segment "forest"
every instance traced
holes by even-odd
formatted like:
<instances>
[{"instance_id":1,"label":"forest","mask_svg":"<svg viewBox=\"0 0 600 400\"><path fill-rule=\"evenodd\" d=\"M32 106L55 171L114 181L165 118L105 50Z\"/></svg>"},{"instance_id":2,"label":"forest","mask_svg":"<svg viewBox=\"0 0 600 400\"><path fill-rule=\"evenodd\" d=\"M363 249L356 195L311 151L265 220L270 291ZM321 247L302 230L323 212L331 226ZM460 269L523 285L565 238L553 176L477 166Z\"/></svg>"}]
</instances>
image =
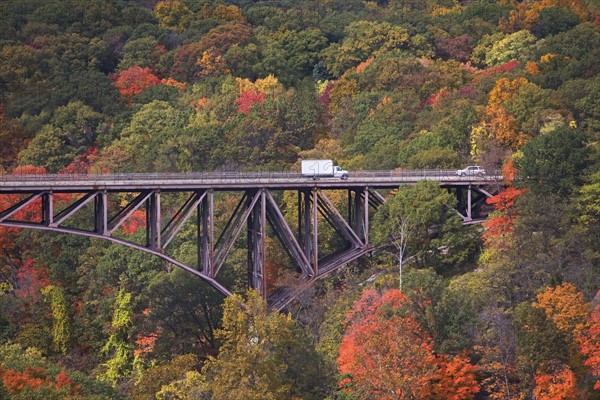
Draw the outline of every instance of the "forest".
<instances>
[{"instance_id":1,"label":"forest","mask_svg":"<svg viewBox=\"0 0 600 400\"><path fill-rule=\"evenodd\" d=\"M347 170L459 169L471 164L502 171L504 186L486 203L490 213L483 224L466 225L447 207L457 200L433 181L399 188L383 195L388 199L374 214L371 240L379 249L313 285L283 312L271 311L261 296L245 287L245 244L236 244L229 262L228 286L235 294L226 299L201 280L151 255L107 241L42 231L0 227L0 398L19 400L201 400L307 400L434 399L561 400L600 399L600 5L597 0L1 0L0 5L0 174L72 174L228 171L298 171L301 159L333 159ZM183 238L173 241L173 251L185 260L195 261L194 228L183 226ZM270 268L288 279L280 247L268 247ZM143 210L122 229L122 235L143 236ZM236 199L224 197L217 214L224 216ZM0 212L10 205L0 196Z\"/></svg>"}]
</instances>

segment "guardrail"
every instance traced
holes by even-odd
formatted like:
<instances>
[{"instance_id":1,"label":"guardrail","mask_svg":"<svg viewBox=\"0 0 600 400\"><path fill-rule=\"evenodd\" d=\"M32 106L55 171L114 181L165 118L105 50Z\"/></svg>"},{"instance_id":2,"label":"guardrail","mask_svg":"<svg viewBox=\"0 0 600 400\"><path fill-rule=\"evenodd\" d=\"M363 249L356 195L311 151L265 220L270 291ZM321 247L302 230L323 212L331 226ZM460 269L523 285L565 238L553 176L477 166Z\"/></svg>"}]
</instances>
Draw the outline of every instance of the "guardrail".
<instances>
[{"instance_id":1,"label":"guardrail","mask_svg":"<svg viewBox=\"0 0 600 400\"><path fill-rule=\"evenodd\" d=\"M0 182L40 182L89 181L102 182L125 181L148 181L195 180L204 181L245 180L258 179L262 180L277 179L311 179L298 172L286 171L252 172L194 172L172 173L126 173L104 174L20 174L0 175ZM459 178L455 170L391 170L387 171L369 170L349 171L349 179L358 178L433 178L446 179L450 177ZM490 171L482 176L467 176L461 179L482 179L499 180L503 178L498 171Z\"/></svg>"}]
</instances>

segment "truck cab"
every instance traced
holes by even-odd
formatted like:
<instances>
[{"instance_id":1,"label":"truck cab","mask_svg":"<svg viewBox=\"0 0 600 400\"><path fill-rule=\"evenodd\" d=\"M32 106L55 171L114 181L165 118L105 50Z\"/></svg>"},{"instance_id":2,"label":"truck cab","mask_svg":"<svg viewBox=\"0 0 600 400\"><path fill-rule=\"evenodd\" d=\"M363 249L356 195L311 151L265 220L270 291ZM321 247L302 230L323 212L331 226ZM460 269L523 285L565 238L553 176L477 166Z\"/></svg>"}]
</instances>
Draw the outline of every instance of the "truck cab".
<instances>
[{"instance_id":1,"label":"truck cab","mask_svg":"<svg viewBox=\"0 0 600 400\"><path fill-rule=\"evenodd\" d=\"M343 169L339 166L334 166L334 177L337 178L341 179L343 180L348 179L348 171L347 171Z\"/></svg>"}]
</instances>

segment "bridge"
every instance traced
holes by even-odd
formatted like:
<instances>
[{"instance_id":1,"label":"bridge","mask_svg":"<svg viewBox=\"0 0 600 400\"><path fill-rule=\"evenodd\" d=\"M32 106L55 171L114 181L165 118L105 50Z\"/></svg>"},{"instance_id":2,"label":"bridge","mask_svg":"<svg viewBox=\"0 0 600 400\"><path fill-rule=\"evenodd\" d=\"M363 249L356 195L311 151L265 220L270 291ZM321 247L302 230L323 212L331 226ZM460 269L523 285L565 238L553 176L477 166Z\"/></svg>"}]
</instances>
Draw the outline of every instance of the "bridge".
<instances>
[{"instance_id":1,"label":"bridge","mask_svg":"<svg viewBox=\"0 0 600 400\"><path fill-rule=\"evenodd\" d=\"M46 230L107 240L155 255L201 278L224 295L232 294L222 278L224 269L233 267L227 262L237 242L245 241L247 286L258 290L274 309L282 309L310 284L373 250L369 240L369 223L372 212L385 202L386 193L403 185L411 185L423 180L432 180L456 194L458 201L456 212L466 224L480 222L478 211L487 198L496 193L502 185L502 178L499 174L459 177L454 170L421 170L417 171L354 171L346 181L330 178L313 179L294 172L237 172L158 174L54 175L0 175L0 202L5 205L0 211L0 226ZM275 287L275 273L269 269L267 254L273 239L277 239L294 268L295 281ZM171 245L189 224L193 224L197 261L195 265L187 265L169 252ZM123 228L142 214L146 240L137 240ZM319 234L324 229L335 239L325 244Z\"/></svg>"}]
</instances>

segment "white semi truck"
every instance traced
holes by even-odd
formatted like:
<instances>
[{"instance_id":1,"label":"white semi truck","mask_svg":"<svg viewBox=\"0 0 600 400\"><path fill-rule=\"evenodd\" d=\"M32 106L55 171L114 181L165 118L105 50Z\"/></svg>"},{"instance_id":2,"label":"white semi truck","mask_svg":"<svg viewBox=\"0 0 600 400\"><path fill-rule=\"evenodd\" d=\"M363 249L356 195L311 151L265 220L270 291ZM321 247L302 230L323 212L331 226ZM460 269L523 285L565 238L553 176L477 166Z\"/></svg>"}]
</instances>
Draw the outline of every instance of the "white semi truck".
<instances>
[{"instance_id":1,"label":"white semi truck","mask_svg":"<svg viewBox=\"0 0 600 400\"><path fill-rule=\"evenodd\" d=\"M303 176L311 177L314 179L326 177L330 177L342 179L348 179L348 171L344 170L340 167L335 165L332 160L302 160L301 165L301 171Z\"/></svg>"}]
</instances>

